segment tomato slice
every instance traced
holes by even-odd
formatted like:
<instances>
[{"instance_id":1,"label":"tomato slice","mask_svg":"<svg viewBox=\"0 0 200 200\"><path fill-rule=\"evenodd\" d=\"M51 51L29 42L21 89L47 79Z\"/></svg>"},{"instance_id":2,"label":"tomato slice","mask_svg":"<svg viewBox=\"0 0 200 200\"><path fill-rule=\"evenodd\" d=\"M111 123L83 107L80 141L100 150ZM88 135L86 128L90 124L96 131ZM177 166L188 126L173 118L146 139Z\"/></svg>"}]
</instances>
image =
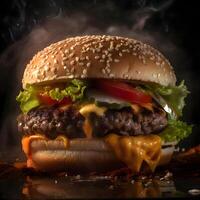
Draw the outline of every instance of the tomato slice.
<instances>
[{"instance_id":1,"label":"tomato slice","mask_svg":"<svg viewBox=\"0 0 200 200\"><path fill-rule=\"evenodd\" d=\"M41 103L45 104L46 105L53 105L57 103L58 103L58 101L53 99L48 95L44 93L40 93L39 92L38 97Z\"/></svg>"},{"instance_id":2,"label":"tomato slice","mask_svg":"<svg viewBox=\"0 0 200 200\"><path fill-rule=\"evenodd\" d=\"M101 80L96 81L96 87L102 91L114 97L115 97L128 101L128 102L140 104L145 103L149 103L152 101L152 97L149 95L133 87L126 83L116 81L104 80L103 79Z\"/></svg>"},{"instance_id":3,"label":"tomato slice","mask_svg":"<svg viewBox=\"0 0 200 200\"><path fill-rule=\"evenodd\" d=\"M61 101L60 100L58 104L61 105L67 105L72 103L72 101L70 97L64 97Z\"/></svg>"},{"instance_id":4,"label":"tomato slice","mask_svg":"<svg viewBox=\"0 0 200 200\"><path fill-rule=\"evenodd\" d=\"M39 92L38 97L41 103L45 104L46 105L55 105L53 104L64 105L71 104L72 102L71 98L67 97L65 97L60 101L58 101L53 99L48 95L44 93L40 93Z\"/></svg>"}]
</instances>

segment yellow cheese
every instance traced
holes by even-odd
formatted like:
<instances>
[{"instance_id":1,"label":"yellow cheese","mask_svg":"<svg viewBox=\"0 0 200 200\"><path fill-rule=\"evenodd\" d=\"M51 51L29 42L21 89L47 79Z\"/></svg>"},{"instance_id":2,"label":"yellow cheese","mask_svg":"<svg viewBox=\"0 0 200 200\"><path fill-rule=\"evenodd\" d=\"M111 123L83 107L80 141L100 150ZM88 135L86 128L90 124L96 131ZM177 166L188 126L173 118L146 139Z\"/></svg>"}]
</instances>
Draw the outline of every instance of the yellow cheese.
<instances>
[{"instance_id":1,"label":"yellow cheese","mask_svg":"<svg viewBox=\"0 0 200 200\"><path fill-rule=\"evenodd\" d=\"M100 116L102 116L106 110L106 108L104 107L99 107L94 104L88 104L84 106L78 111L85 117L88 117L89 114L93 112L94 113L95 113Z\"/></svg>"},{"instance_id":2,"label":"yellow cheese","mask_svg":"<svg viewBox=\"0 0 200 200\"><path fill-rule=\"evenodd\" d=\"M134 172L139 172L141 168L143 162L146 162L152 171L154 171L160 159L161 151L161 141L160 137L156 135L134 136L119 136L115 134L109 134L105 139L106 143L110 146L118 158L119 159L123 162Z\"/></svg>"},{"instance_id":3,"label":"yellow cheese","mask_svg":"<svg viewBox=\"0 0 200 200\"><path fill-rule=\"evenodd\" d=\"M151 111L153 111L153 104L151 103L144 103L146 104L141 104L141 106Z\"/></svg>"},{"instance_id":4,"label":"yellow cheese","mask_svg":"<svg viewBox=\"0 0 200 200\"><path fill-rule=\"evenodd\" d=\"M32 142L32 141L39 140L43 140L48 141L49 139L42 135L37 134L39 135L24 136L22 139L22 145L23 151L24 151L26 155L30 156L31 152L30 151L30 146ZM69 142L68 138L67 138L64 136L61 135L59 136L54 140L61 140L63 141L65 146L67 147Z\"/></svg>"},{"instance_id":5,"label":"yellow cheese","mask_svg":"<svg viewBox=\"0 0 200 200\"><path fill-rule=\"evenodd\" d=\"M85 117L84 125L83 123L83 129L85 134L87 138L92 138L92 126L90 122L88 117L90 113L93 113L91 112L98 114L96 115L102 116L106 110L106 108L104 107L99 107L94 104L88 104L84 106L78 111Z\"/></svg>"}]
</instances>

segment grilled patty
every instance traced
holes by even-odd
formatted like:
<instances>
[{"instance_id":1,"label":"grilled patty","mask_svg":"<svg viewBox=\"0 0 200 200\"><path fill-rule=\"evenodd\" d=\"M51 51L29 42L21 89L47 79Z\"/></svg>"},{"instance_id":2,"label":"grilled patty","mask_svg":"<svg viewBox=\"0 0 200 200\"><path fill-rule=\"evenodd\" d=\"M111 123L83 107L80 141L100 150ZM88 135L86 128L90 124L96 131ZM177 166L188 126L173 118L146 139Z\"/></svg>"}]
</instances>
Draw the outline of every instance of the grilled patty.
<instances>
[{"instance_id":1,"label":"grilled patty","mask_svg":"<svg viewBox=\"0 0 200 200\"><path fill-rule=\"evenodd\" d=\"M152 111L146 108L142 107L138 113L134 113L131 108L125 108L118 110L114 110L109 109L105 112L103 116L99 116L94 113L90 113L89 117L93 130L93 137L101 137L106 135L110 133L115 133L115 134L131 136L143 134L159 133L163 129L167 126L167 120L166 113L160 108L154 106ZM69 138L78 138L85 137L83 127L85 119L78 111L75 107L71 106L64 110L61 110L59 107L53 106L49 107L45 107L37 108L32 110L26 114L21 114L18 118L18 129L25 134L31 134L31 135L39 133L41 134L45 134L48 138L52 139L56 138L60 134L65 135Z\"/></svg>"}]
</instances>

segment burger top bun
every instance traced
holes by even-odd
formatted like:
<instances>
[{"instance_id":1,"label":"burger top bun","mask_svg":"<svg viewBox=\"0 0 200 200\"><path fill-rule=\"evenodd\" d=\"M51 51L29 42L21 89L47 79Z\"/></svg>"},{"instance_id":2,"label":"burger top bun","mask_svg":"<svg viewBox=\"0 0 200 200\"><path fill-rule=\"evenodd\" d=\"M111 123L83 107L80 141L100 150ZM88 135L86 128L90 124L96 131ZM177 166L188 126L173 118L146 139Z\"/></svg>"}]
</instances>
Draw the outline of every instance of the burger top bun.
<instances>
[{"instance_id":1,"label":"burger top bun","mask_svg":"<svg viewBox=\"0 0 200 200\"><path fill-rule=\"evenodd\" d=\"M166 86L171 85L175 85L176 81L176 77L172 67L167 59L158 51L149 45L143 43L134 39L132 39L114 36L104 36L93 35L89 36L84 36L68 38L66 39L50 45L43 50L37 53L26 67L23 77L22 83L24 89L27 84L45 84L49 82L67 81L68 79L77 78L102 78L111 79L134 80L149 82L154 82Z\"/></svg>"}]
</instances>

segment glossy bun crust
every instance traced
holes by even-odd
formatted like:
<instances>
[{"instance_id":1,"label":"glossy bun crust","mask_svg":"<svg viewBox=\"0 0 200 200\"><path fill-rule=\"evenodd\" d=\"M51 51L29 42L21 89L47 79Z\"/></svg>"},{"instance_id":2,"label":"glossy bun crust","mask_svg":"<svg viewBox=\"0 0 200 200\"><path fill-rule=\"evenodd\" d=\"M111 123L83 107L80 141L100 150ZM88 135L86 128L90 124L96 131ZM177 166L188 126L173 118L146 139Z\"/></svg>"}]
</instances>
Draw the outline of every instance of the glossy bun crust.
<instances>
[{"instance_id":1,"label":"glossy bun crust","mask_svg":"<svg viewBox=\"0 0 200 200\"><path fill-rule=\"evenodd\" d=\"M93 35L89 36L85 36L66 38L66 39L50 45L43 50L37 53L26 67L23 77L23 87L25 88L27 84L45 84L50 82L67 81L68 79L79 78L102 78L111 79L134 80L138 80L148 82L154 82L165 86L170 85L175 85L176 77L172 67L169 62L159 51L148 45L134 39L114 36L100 36Z\"/></svg>"}]
</instances>

